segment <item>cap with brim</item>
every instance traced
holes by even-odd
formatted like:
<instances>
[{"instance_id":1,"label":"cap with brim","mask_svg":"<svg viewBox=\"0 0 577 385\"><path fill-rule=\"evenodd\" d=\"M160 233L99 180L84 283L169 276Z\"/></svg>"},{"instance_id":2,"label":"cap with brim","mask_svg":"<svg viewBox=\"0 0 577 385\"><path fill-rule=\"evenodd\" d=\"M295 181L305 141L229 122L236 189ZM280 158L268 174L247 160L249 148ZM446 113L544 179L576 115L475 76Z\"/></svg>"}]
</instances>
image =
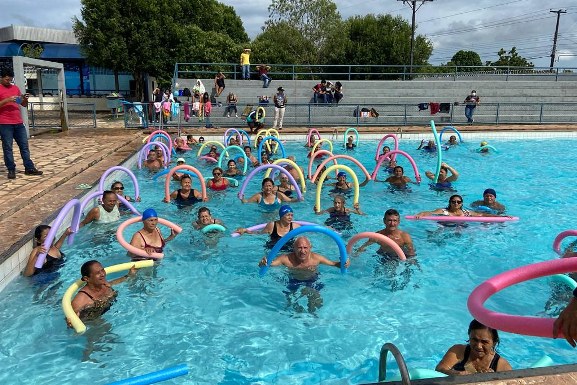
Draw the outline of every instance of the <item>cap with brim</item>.
<instances>
[{"instance_id":1,"label":"cap with brim","mask_svg":"<svg viewBox=\"0 0 577 385\"><path fill-rule=\"evenodd\" d=\"M281 218L285 215L289 213L293 213L293 209L288 205L282 205L279 210L279 218Z\"/></svg>"},{"instance_id":2,"label":"cap with brim","mask_svg":"<svg viewBox=\"0 0 577 385\"><path fill-rule=\"evenodd\" d=\"M142 221L144 221L150 218L158 218L158 216L155 210L151 208L147 208L142 214Z\"/></svg>"},{"instance_id":3,"label":"cap with brim","mask_svg":"<svg viewBox=\"0 0 577 385\"><path fill-rule=\"evenodd\" d=\"M184 158L178 158L176 162L179 163L177 162L181 162L185 163L186 162Z\"/></svg>"}]
</instances>

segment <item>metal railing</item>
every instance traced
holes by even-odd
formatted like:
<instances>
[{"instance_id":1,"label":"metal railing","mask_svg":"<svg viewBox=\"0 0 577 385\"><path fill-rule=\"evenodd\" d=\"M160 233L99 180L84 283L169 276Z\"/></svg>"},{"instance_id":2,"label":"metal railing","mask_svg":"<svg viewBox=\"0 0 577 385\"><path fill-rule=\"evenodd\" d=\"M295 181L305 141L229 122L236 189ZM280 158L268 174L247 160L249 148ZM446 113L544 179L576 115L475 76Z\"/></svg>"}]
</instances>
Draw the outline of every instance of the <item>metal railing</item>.
<instances>
[{"instance_id":1,"label":"metal railing","mask_svg":"<svg viewBox=\"0 0 577 385\"><path fill-rule=\"evenodd\" d=\"M401 380L403 385L411 385L410 376L404 359L400 351L394 344L390 343L385 343L382 347L380 352L379 363L379 374L378 381L381 382L385 381L386 377L386 373L387 359L388 353L391 352L399 368L401 376Z\"/></svg>"},{"instance_id":2,"label":"metal railing","mask_svg":"<svg viewBox=\"0 0 577 385\"><path fill-rule=\"evenodd\" d=\"M557 81L566 79L577 80L577 67L559 67L552 70L548 67L471 66L416 66L411 67L407 65L324 65L302 64L268 64L271 68L269 75L278 80L308 80L325 78L332 80L426 80L434 79L455 80L466 78L496 79L507 81L519 78L526 78ZM177 89L176 82L180 79L202 79L214 77L219 70L229 78L236 79L241 79L241 66L237 63L176 63L173 78L173 87ZM255 63L251 67L251 73L254 78L259 78Z\"/></svg>"},{"instance_id":3,"label":"metal railing","mask_svg":"<svg viewBox=\"0 0 577 385\"><path fill-rule=\"evenodd\" d=\"M34 130L44 128L60 129L62 124L62 120L60 108L60 103L56 102L29 102L28 107L28 122L30 130ZM96 107L94 103L72 103L68 102L68 128L96 128Z\"/></svg>"},{"instance_id":4,"label":"metal railing","mask_svg":"<svg viewBox=\"0 0 577 385\"><path fill-rule=\"evenodd\" d=\"M291 104L286 107L283 126L288 127L354 126L359 127L382 126L406 126L427 125L432 118L439 124L466 125L467 119L464 114L464 106L445 102L445 112L432 113L431 109L420 110L417 104L373 104L369 105L351 104ZM477 106L474 115L475 124L489 125L510 124L577 124L577 103L484 103ZM180 104L175 115L163 116L162 112L156 112L152 103L131 103L124 110L125 128L165 127L180 128L202 127L206 122L193 115L185 120L183 104ZM258 107L258 104L237 105L239 118L226 117L226 105L213 104L211 123L216 127L242 127L247 125L243 118L250 109ZM262 105L266 113L266 123L271 123L274 116L274 105ZM371 109L377 112L378 116L371 114Z\"/></svg>"}]
</instances>

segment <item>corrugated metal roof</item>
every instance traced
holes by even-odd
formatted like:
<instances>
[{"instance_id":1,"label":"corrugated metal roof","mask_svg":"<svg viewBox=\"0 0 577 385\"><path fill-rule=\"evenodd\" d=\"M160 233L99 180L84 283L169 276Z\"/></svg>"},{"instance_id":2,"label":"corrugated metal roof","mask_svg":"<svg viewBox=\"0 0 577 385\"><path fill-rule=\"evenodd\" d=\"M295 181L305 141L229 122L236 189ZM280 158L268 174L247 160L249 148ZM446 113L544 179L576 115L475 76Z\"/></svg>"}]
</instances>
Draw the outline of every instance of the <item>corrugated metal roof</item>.
<instances>
[{"instance_id":1,"label":"corrugated metal roof","mask_svg":"<svg viewBox=\"0 0 577 385\"><path fill-rule=\"evenodd\" d=\"M78 44L73 31L54 29L12 25L0 28L0 42L20 41L39 42L53 43L70 44Z\"/></svg>"}]
</instances>

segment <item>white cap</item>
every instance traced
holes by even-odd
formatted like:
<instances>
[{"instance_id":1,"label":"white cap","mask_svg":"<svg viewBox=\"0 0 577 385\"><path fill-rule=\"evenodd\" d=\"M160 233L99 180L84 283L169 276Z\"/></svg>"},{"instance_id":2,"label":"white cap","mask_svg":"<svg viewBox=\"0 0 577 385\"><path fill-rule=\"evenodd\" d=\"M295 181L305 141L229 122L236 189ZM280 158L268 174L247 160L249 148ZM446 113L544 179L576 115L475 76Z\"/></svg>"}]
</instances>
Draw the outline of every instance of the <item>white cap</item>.
<instances>
[{"instance_id":1,"label":"white cap","mask_svg":"<svg viewBox=\"0 0 577 385\"><path fill-rule=\"evenodd\" d=\"M185 159L183 158L178 158L177 161L177 163L180 162L186 163Z\"/></svg>"}]
</instances>

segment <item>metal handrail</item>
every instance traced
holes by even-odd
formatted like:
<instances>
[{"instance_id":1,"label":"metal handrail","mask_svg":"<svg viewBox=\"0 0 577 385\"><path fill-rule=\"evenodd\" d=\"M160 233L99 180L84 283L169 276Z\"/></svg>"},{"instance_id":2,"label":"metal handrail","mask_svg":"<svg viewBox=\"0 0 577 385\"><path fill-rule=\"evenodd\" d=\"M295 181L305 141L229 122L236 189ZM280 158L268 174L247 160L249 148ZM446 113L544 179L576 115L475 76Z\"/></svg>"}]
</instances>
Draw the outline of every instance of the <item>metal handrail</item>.
<instances>
[{"instance_id":1,"label":"metal handrail","mask_svg":"<svg viewBox=\"0 0 577 385\"><path fill-rule=\"evenodd\" d=\"M383 382L386 378L386 374L387 356L390 351L395 359L399 368L401 376L401 380L403 385L411 385L409 373L404 359L400 351L394 344L390 343L385 343L382 347L380 352L379 365L379 373L378 382Z\"/></svg>"},{"instance_id":2,"label":"metal handrail","mask_svg":"<svg viewBox=\"0 0 577 385\"><path fill-rule=\"evenodd\" d=\"M464 76L494 75L505 81L514 76L547 76L557 81L560 76L567 75L577 75L577 67L559 67L552 69L548 67L521 67L499 66L447 66L415 65L411 67L407 65L337 65L299 64L275 64L267 63L272 69L269 74L275 76L284 76L294 80L300 77L309 77L317 79L329 77L350 80L354 77L367 78L381 77L385 79L406 80L413 80L418 77L437 77L450 78L454 80ZM173 84L181 75L191 74L195 76L203 74L213 75L220 71L234 79L240 72L240 65L236 63L175 63Z\"/></svg>"}]
</instances>

